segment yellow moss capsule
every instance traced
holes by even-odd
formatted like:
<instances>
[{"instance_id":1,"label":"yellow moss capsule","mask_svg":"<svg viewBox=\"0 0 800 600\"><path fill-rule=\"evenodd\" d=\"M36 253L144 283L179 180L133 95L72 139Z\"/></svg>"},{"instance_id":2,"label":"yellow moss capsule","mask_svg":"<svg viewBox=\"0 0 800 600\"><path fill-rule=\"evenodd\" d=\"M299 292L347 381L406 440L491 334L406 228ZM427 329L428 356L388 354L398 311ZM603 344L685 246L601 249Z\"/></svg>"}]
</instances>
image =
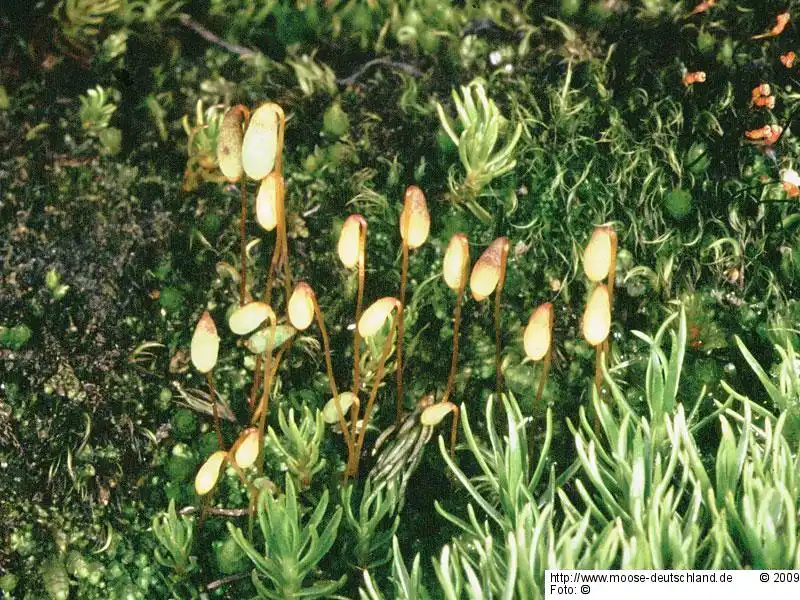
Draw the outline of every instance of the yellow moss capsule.
<instances>
[{"instance_id":1,"label":"yellow moss capsule","mask_svg":"<svg viewBox=\"0 0 800 600\"><path fill-rule=\"evenodd\" d=\"M243 469L250 467L256 462L259 449L258 436L258 432L257 428L253 427L245 430L240 436L240 440L237 448L234 454L234 460L237 465Z\"/></svg>"},{"instance_id":2,"label":"yellow moss capsule","mask_svg":"<svg viewBox=\"0 0 800 600\"><path fill-rule=\"evenodd\" d=\"M608 226L602 226L595 229L585 249L583 256L583 260L584 272L589 280L595 282L599 282L603 280L608 276L611 265L613 247L616 242L616 237L612 228Z\"/></svg>"},{"instance_id":3,"label":"yellow moss capsule","mask_svg":"<svg viewBox=\"0 0 800 600\"><path fill-rule=\"evenodd\" d=\"M331 398L325 405L322 411L323 420L327 423L331 424L339 422L338 412L335 403L335 399ZM338 394L339 402L343 415L347 415L347 412L353 404L355 402L357 402L357 398L352 392L345 392Z\"/></svg>"},{"instance_id":4,"label":"yellow moss capsule","mask_svg":"<svg viewBox=\"0 0 800 600\"><path fill-rule=\"evenodd\" d=\"M217 145L217 162L224 177L231 182L238 182L243 174L242 157L242 149L244 132L242 126L248 110L240 104L227 110L220 127Z\"/></svg>"},{"instance_id":5,"label":"yellow moss capsule","mask_svg":"<svg viewBox=\"0 0 800 600\"><path fill-rule=\"evenodd\" d=\"M421 412L420 421L423 426L436 426L450 413L456 411L456 406L450 402L440 402L427 407Z\"/></svg>"},{"instance_id":6,"label":"yellow moss capsule","mask_svg":"<svg viewBox=\"0 0 800 600\"><path fill-rule=\"evenodd\" d=\"M278 218L278 204L279 198L282 193L283 182L281 177L275 172L271 172L261 183L256 198L256 219L259 225L267 231L272 231L277 226Z\"/></svg>"},{"instance_id":7,"label":"yellow moss capsule","mask_svg":"<svg viewBox=\"0 0 800 600\"><path fill-rule=\"evenodd\" d=\"M406 240L409 248L415 249L424 244L427 239L430 228L430 216L428 211L425 197L423 192L418 186L412 185L406 189L404 197L404 207L400 216L400 230L402 239Z\"/></svg>"},{"instance_id":8,"label":"yellow moss capsule","mask_svg":"<svg viewBox=\"0 0 800 600\"><path fill-rule=\"evenodd\" d=\"M220 341L215 324L208 311L205 311L198 322L193 335L190 348L191 360L196 369L201 373L208 373L213 369L217 361Z\"/></svg>"},{"instance_id":9,"label":"yellow moss capsule","mask_svg":"<svg viewBox=\"0 0 800 600\"><path fill-rule=\"evenodd\" d=\"M345 221L342 227L339 238L337 248L338 255L341 261L346 268L352 268L357 267L360 253L360 240L362 228L366 229L366 221L361 215L355 214L349 216Z\"/></svg>"},{"instance_id":10,"label":"yellow moss capsule","mask_svg":"<svg viewBox=\"0 0 800 600\"><path fill-rule=\"evenodd\" d=\"M501 272L502 265L508 255L509 242L506 237L500 237L493 241L480 257L473 268L470 279L470 286L473 297L477 301L481 301L490 295L495 289L498 284Z\"/></svg>"},{"instance_id":11,"label":"yellow moss capsule","mask_svg":"<svg viewBox=\"0 0 800 600\"><path fill-rule=\"evenodd\" d=\"M308 328L313 321L315 312L314 307L314 293L312 288L305 282L300 282L296 286L289 300L287 310L290 323L297 329L302 331Z\"/></svg>"},{"instance_id":12,"label":"yellow moss capsule","mask_svg":"<svg viewBox=\"0 0 800 600\"><path fill-rule=\"evenodd\" d=\"M604 342L609 335L611 322L610 301L608 289L604 283L596 286L589 297L583 317L582 329L584 338L591 346L596 346Z\"/></svg>"},{"instance_id":13,"label":"yellow moss capsule","mask_svg":"<svg viewBox=\"0 0 800 600\"><path fill-rule=\"evenodd\" d=\"M401 306L400 301L393 297L385 297L376 301L364 311L358 323L358 330L360 335L365 338L373 335L383 326L392 310Z\"/></svg>"},{"instance_id":14,"label":"yellow moss capsule","mask_svg":"<svg viewBox=\"0 0 800 600\"><path fill-rule=\"evenodd\" d=\"M230 315L229 322L229 326L232 332L238 335L244 335L250 333L259 327L263 322L269 318L274 322L276 319L274 312L268 304L259 301L255 301L239 307Z\"/></svg>"},{"instance_id":15,"label":"yellow moss capsule","mask_svg":"<svg viewBox=\"0 0 800 600\"><path fill-rule=\"evenodd\" d=\"M259 181L263 179L273 170L278 151L279 139L279 129L283 116L283 110L275 103L265 103L256 109L253 113L243 139L242 152L242 167L249 178Z\"/></svg>"},{"instance_id":16,"label":"yellow moss capsule","mask_svg":"<svg viewBox=\"0 0 800 600\"><path fill-rule=\"evenodd\" d=\"M528 357L535 361L541 360L546 354L549 349L552 342L551 337L553 313L553 304L548 302L541 305L532 313L527 326L525 330L523 339L525 352Z\"/></svg>"},{"instance_id":17,"label":"yellow moss capsule","mask_svg":"<svg viewBox=\"0 0 800 600\"><path fill-rule=\"evenodd\" d=\"M445 282L453 291L457 291L463 284L470 257L467 237L462 233L457 233L452 236L445 254L443 262L443 274Z\"/></svg>"},{"instance_id":18,"label":"yellow moss capsule","mask_svg":"<svg viewBox=\"0 0 800 600\"><path fill-rule=\"evenodd\" d=\"M200 468L196 476L195 483L195 489L198 495L203 496L210 492L215 486L218 480L221 470L222 465L228 452L220 450L213 453Z\"/></svg>"}]
</instances>

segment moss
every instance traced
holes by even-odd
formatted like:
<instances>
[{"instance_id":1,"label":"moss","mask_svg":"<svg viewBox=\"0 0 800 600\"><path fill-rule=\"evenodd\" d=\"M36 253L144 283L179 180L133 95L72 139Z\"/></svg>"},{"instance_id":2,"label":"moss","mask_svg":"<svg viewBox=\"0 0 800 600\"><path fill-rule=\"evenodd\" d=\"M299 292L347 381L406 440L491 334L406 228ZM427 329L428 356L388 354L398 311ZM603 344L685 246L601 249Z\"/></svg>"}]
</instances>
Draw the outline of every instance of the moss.
<instances>
[{"instance_id":1,"label":"moss","mask_svg":"<svg viewBox=\"0 0 800 600\"><path fill-rule=\"evenodd\" d=\"M185 441L191 440L195 435L197 428L197 419L195 413L188 409L180 409L173 415L172 422L173 432L176 438Z\"/></svg>"},{"instance_id":2,"label":"moss","mask_svg":"<svg viewBox=\"0 0 800 600\"><path fill-rule=\"evenodd\" d=\"M342 137L346 135L350 128L350 123L348 115L344 111L339 102L334 102L325 112L323 118L323 131L334 137Z\"/></svg>"},{"instance_id":3,"label":"moss","mask_svg":"<svg viewBox=\"0 0 800 600\"><path fill-rule=\"evenodd\" d=\"M664 204L666 212L675 220L681 220L688 216L691 212L693 207L693 202L691 193L686 189L676 188L667 193L664 199Z\"/></svg>"},{"instance_id":4,"label":"moss","mask_svg":"<svg viewBox=\"0 0 800 600\"><path fill-rule=\"evenodd\" d=\"M214 542L213 548L217 566L221 573L228 575L240 572L246 569L249 563L247 557L244 552L238 545L232 537L228 537L223 540Z\"/></svg>"},{"instance_id":5,"label":"moss","mask_svg":"<svg viewBox=\"0 0 800 600\"><path fill-rule=\"evenodd\" d=\"M11 327L6 327L0 326L0 346L8 348L12 350L19 350L31 339L32 333L31 329L26 324L18 324Z\"/></svg>"},{"instance_id":6,"label":"moss","mask_svg":"<svg viewBox=\"0 0 800 600\"><path fill-rule=\"evenodd\" d=\"M222 314L236 299L239 185L215 182L213 119L196 118L194 108L277 100L289 113L285 161L292 274L315 285L331 339L334 372L341 389L350 384L356 277L340 268L334 252L337 224L354 211L368 219L366 301L397 293L399 262L397 216L404 186L416 181L427 193L433 222L430 245L411 255L406 368L409 410L422 394L441 391L452 343L453 296L437 277L447 239L458 231L468 234L474 258L499 234L512 238L511 268L503 297L501 338L508 386L529 410L538 367L519 364L519 329L534 305L551 300L557 308L556 351L544 400L553 407L555 476L576 457L572 424L588 399L594 351L578 339L584 291L579 254L592 225L612 221L621 236L611 373L639 416L647 415L645 350L631 343L633 329L653 335L677 298L685 300L690 318L681 396L688 412L704 383L720 402L723 377L769 411L775 409L731 343L742 336L768 374L781 370L773 343L793 343L800 262L792 205L775 177L798 157L797 140L785 135L770 153L747 142L742 133L770 121L786 125L798 102L784 92L792 74L777 59L786 35L762 44L747 41L765 26L762 3L746 0L684 19L688 3L565 0L526 14L511 3L455 3L415 0L392 11L376 2L302 3L280 0L258 11L242 0L210 0L185 12L233 48L198 37L162 2L78 23L62 10L9 15L13 42L2 47L0 102L0 254L5 262L0 297L0 376L6 393L0 401L1 510L0 536L14 547L0 550L0 570L18 574L17 595L45 596L36 566L63 546L86 556L104 543L109 525L126 573L109 568L93 583L72 576L71 595L91 600L107 597L119 577L145 597L194 597L203 581L176 580L157 564L131 566L133 552L153 556L149 519L171 498L194 505L189 458L169 451L190 447L189 457L207 457L218 444L205 414L179 407L174 382L190 399L201 381L184 376L192 322L203 305ZM434 107L456 114L450 91L478 77L509 123L523 125L512 171L488 183L473 200L489 213L481 223L451 190L465 176L458 148L442 129ZM434 436L423 452L423 468L411 479L398 530L400 551L421 550L425 585L436 586L429 563L454 532L430 507L436 498L464 519L468 495L455 491ZM494 387L494 336L490 303L465 302L455 402L468 407L480 446L489 444L478 406ZM330 395L313 329L296 337L275 382L275 406L320 408ZM214 375L220 396L243 424L252 379L250 350L224 333L226 355ZM344 444L327 430L320 448L327 465L298 499L304 510L338 482ZM260 299L274 238L249 221L251 294ZM221 571L211 544L228 538L220 519L209 517L196 541L204 575ZM319 570L350 577L341 595L357 597L363 572L353 569L347 539ZM781 94L772 112L747 108L755 81L769 81ZM386 428L394 421L394 386L389 380L379 389L375 425ZM232 474L217 500L220 506L246 506L246 491ZM699 439L705 465L714 465L719 430L716 420ZM680 83L680 68L708 71L707 82L687 88ZM369 569L385 597L392 597L390 566ZM100 83L113 93L82 111L80 98ZM191 165L180 120L196 123ZM247 598L254 593L249 579L218 593ZM267 478L277 479L284 465L268 452ZM147 568L161 569L156 583L144 583ZM223 422L227 443L238 433L231 421ZM377 430L368 429L364 468ZM710 414L713 402L700 402L698 419ZM533 415L537 443L543 442L539 416ZM98 573L112 560L97 553ZM284 300L277 292L272 301L281 316ZM39 39L68 40L45 49Z\"/></svg>"},{"instance_id":7,"label":"moss","mask_svg":"<svg viewBox=\"0 0 800 600\"><path fill-rule=\"evenodd\" d=\"M194 475L195 470L197 466L197 458L185 444L179 443L173 447L170 458L167 464L166 471L171 480L177 482L184 482Z\"/></svg>"},{"instance_id":8,"label":"moss","mask_svg":"<svg viewBox=\"0 0 800 600\"><path fill-rule=\"evenodd\" d=\"M206 432L197 438L196 445L196 452L199 457L208 457L215 451L218 449L218 442L214 432Z\"/></svg>"},{"instance_id":9,"label":"moss","mask_svg":"<svg viewBox=\"0 0 800 600\"><path fill-rule=\"evenodd\" d=\"M181 290L176 287L169 286L161 289L158 300L160 305L168 312L179 312L183 307L185 299Z\"/></svg>"}]
</instances>

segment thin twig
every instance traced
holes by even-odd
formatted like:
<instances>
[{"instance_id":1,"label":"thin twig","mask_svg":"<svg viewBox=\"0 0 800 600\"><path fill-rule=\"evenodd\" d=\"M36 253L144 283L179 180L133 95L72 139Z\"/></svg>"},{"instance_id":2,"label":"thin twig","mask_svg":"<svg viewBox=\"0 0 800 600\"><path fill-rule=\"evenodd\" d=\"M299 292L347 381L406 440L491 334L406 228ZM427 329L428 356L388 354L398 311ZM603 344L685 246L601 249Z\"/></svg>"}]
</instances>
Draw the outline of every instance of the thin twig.
<instances>
[{"instance_id":1,"label":"thin twig","mask_svg":"<svg viewBox=\"0 0 800 600\"><path fill-rule=\"evenodd\" d=\"M206 585L206 589L210 591L227 584L247 578L251 575L249 571L232 575L213 581Z\"/></svg>"},{"instance_id":2,"label":"thin twig","mask_svg":"<svg viewBox=\"0 0 800 600\"><path fill-rule=\"evenodd\" d=\"M251 49L241 45L227 42L221 39L208 29L193 19L188 14L181 13L178 17L179 22L184 26L192 30L206 40L224 49L243 57L258 55L257 51Z\"/></svg>"},{"instance_id":3,"label":"thin twig","mask_svg":"<svg viewBox=\"0 0 800 600\"><path fill-rule=\"evenodd\" d=\"M386 57L370 60L348 77L337 79L336 82L341 85L349 85L355 83L370 68L377 65L384 65L399 70L416 77L421 77L424 73L414 66L409 64L392 60Z\"/></svg>"}]
</instances>

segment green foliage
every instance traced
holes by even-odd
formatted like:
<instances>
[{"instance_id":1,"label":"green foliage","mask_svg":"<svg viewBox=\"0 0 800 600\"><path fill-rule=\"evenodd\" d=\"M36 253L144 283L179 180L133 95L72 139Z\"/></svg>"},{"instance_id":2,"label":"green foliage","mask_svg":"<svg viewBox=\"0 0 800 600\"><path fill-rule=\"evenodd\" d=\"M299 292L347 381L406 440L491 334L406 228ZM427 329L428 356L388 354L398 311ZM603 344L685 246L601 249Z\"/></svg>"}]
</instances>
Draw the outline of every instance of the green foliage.
<instances>
[{"instance_id":1,"label":"green foliage","mask_svg":"<svg viewBox=\"0 0 800 600\"><path fill-rule=\"evenodd\" d=\"M458 480L474 500L495 524L502 525L507 522L511 527L515 526L526 506L533 501L535 490L545 473L546 459L551 437L551 414L547 418L547 433L543 444L539 450L539 458L535 465L531 464L528 454L527 432L522 414L513 396L509 396L503 400L503 409L508 427L508 437L501 438L497 429L494 407L495 399L486 402L485 421L490 443L488 448L478 442L471 428L467 406L462 407L462 423L468 446L480 468L482 474L470 479L447 454L444 440L440 437L439 444L443 457ZM437 508L444 516L460 527L465 524L448 513L437 502Z\"/></svg>"},{"instance_id":2,"label":"green foliage","mask_svg":"<svg viewBox=\"0 0 800 600\"><path fill-rule=\"evenodd\" d=\"M53 556L45 561L41 567L41 574L43 583L49 597L53 600L67 600L69 596L69 580L62 556Z\"/></svg>"},{"instance_id":3,"label":"green foliage","mask_svg":"<svg viewBox=\"0 0 800 600\"><path fill-rule=\"evenodd\" d=\"M751 401L729 389L729 399L700 421L694 412L688 418L676 396L681 377L686 326L684 312L673 314L651 340L646 392L651 420L639 416L627 403L620 389L605 371L611 394L610 403L593 394L593 406L599 426L593 426L582 406L577 425L570 423L579 460L557 479L553 471L548 484L540 476L552 429L549 419L537 469L527 468L526 425L512 396L503 399L509 435L502 441L496 436L491 398L487 404L486 421L491 447L486 449L474 437L466 413L463 421L467 444L481 469L481 475L469 477L449 458L442 439L439 447L447 464L489 521L481 523L471 506L465 521L437 506L437 510L462 530L462 535L444 548L434 567L445 598L481 598L491 596L541 598L545 568L628 568L643 569L796 568L800 555L797 551L797 478L800 461L792 453L785 432L788 412L776 418L761 408L762 425L754 425ZM713 472L708 469L698 442L698 432L718 418L722 432ZM679 318L678 333L671 331L672 353L668 360L662 346L664 335L673 319ZM580 503L561 486L572 478ZM734 399L742 402L742 412L731 410ZM740 424L738 440L730 419Z\"/></svg>"},{"instance_id":4,"label":"green foliage","mask_svg":"<svg viewBox=\"0 0 800 600\"><path fill-rule=\"evenodd\" d=\"M733 558L736 568L750 567L757 569L797 569L800 564L800 549L797 532L798 490L797 478L799 463L797 457L793 455L784 433L788 413L783 413L777 421L765 420L763 431L753 425L748 403L746 409L738 441L727 420L721 416L722 438L717 455L716 468L717 474L714 495L727 517L725 531L720 524L719 534L729 545L734 539L743 540L743 549ZM718 516L720 523L724 517Z\"/></svg>"},{"instance_id":5,"label":"green foliage","mask_svg":"<svg viewBox=\"0 0 800 600\"><path fill-rule=\"evenodd\" d=\"M123 0L59 0L53 11L54 17L59 20L64 34L67 38L82 42L98 34L100 28L111 15L120 13L124 4Z\"/></svg>"},{"instance_id":6,"label":"green foliage","mask_svg":"<svg viewBox=\"0 0 800 600\"><path fill-rule=\"evenodd\" d=\"M457 146L461 163L466 172L466 176L463 182L457 183L452 168L447 178L451 191L457 198L462 198L473 213L487 223L491 221L490 213L474 200L491 181L511 171L516 165L513 153L522 133L522 125L518 122L502 147L497 147L503 133L510 127L493 100L488 97L483 82L475 81L461 88L461 98L454 89L452 95L458 117L458 130L446 114L442 105L437 102L437 110L441 124L453 143Z\"/></svg>"},{"instance_id":7,"label":"green foliage","mask_svg":"<svg viewBox=\"0 0 800 600\"><path fill-rule=\"evenodd\" d=\"M0 326L0 346L15 350L22 348L30 339L32 335L31 329L26 325L21 323L10 327Z\"/></svg>"},{"instance_id":8,"label":"green foliage","mask_svg":"<svg viewBox=\"0 0 800 600\"><path fill-rule=\"evenodd\" d=\"M673 412L677 403L678 387L685 355L687 336L687 327L685 311L682 307L680 313L673 313L660 327L654 339L638 331L631 332L644 341L650 346L650 358L647 369L646 378L646 395L650 412L651 423L661 424L665 415ZM671 341L671 353L668 359L661 349L664 335L669 330ZM679 316L677 333L669 328L673 320Z\"/></svg>"},{"instance_id":9,"label":"green foliage","mask_svg":"<svg viewBox=\"0 0 800 600\"><path fill-rule=\"evenodd\" d=\"M108 154L117 154L121 149L122 134L119 129L110 126L111 118L118 106L111 101L111 97L119 94L114 90L107 90L99 85L94 88L88 90L86 95L80 95L80 107L79 114L83 128L87 131L89 135L97 138L100 142L103 153Z\"/></svg>"},{"instance_id":10,"label":"green foliage","mask_svg":"<svg viewBox=\"0 0 800 600\"><path fill-rule=\"evenodd\" d=\"M797 166L800 148L790 120L800 105L792 72L779 63L792 32L764 42L750 42L772 19L758 0L719 3L704 14L687 16L694 3L565 0L526 10L507 2L262 0L208 0L58 0L23 11L9 5L0 106L0 190L0 254L5 262L0 303L0 355L5 364L0 405L0 568L0 590L28 599L64 594L89 600L215 596L254 597L251 578L235 579L252 561L223 525L247 526L248 494L289 472L301 526L324 493L334 494L343 517L336 546L310 568L300 587L347 576L335 595L366 598L539 597L544 568L669 567L705 568L797 567L800 304L800 213L779 179ZM494 398L488 418L483 409L494 380L494 340L485 305L466 300L454 400L466 405L457 458L425 450L433 434L411 410L395 428L390 377L380 387L365 446L368 472L340 491L341 440L325 437L314 412L329 395L314 341L280 324L277 337L292 344L275 376L276 404L262 474L248 468L241 482L231 468L194 530L188 520L196 462L218 447L203 380L186 374L190 313L202 305L217 314L230 304L238 253L238 198L233 185L217 185L216 135L226 105L278 101L288 115L284 161L291 274L314 285L328 325L337 384L350 382L356 274L341 274L333 251L338 223L355 210L369 220L365 300L396 294L399 275L397 216L403 186L414 181L429 195L431 241L411 255L405 368L407 409L423 394L441 389L451 346L453 297L436 279L446 242L457 230L467 234L474 250L501 234L513 242L502 308L502 357L508 398ZM584 291L580 253L593 224L613 222L620 236L612 341L603 393L596 398L588 387L592 350L578 338ZM261 331L235 344L219 329L227 355L214 372L227 446L241 427L252 381L248 371L267 342ZM538 369L520 361L519 333L532 308L545 300L556 306L554 361L544 398L550 411L527 415ZM374 381L387 328L362 346L361 400ZM750 144L743 133L766 123L781 124L788 132L771 148ZM248 211L249 260L260 265L275 240L257 229ZM768 81L776 94L775 109L750 107L750 87ZM683 70L707 70L708 81L689 87L680 84ZM251 293L260 299L264 269L252 269ZM194 531L191 547L176 545L172 536ZM277 585L256 568L260 585L277 595ZM261 549L264 538L257 527L248 542ZM679 298L686 314L668 316ZM173 549L187 572L178 576ZM164 505L173 498L174 524Z\"/></svg>"},{"instance_id":11,"label":"green foliage","mask_svg":"<svg viewBox=\"0 0 800 600\"><path fill-rule=\"evenodd\" d=\"M313 56L303 55L301 57L293 58L288 58L286 62L293 70L299 86L305 96L313 96L317 91L323 91L333 97L337 91L335 74L328 65L315 61Z\"/></svg>"},{"instance_id":12,"label":"green foliage","mask_svg":"<svg viewBox=\"0 0 800 600\"><path fill-rule=\"evenodd\" d=\"M45 283L47 288L51 293L55 300L60 300L65 296L68 291L70 286L61 283L59 274L55 269L51 269L45 276Z\"/></svg>"},{"instance_id":13,"label":"green foliage","mask_svg":"<svg viewBox=\"0 0 800 600\"><path fill-rule=\"evenodd\" d=\"M734 336L737 345L745 359L762 384L774 406L786 419L786 433L788 438L794 442L800 441L800 357L789 339L782 345L775 345L775 350L780 358L774 376L768 375L738 336ZM772 381L777 379L777 385Z\"/></svg>"},{"instance_id":14,"label":"green foliage","mask_svg":"<svg viewBox=\"0 0 800 600\"><path fill-rule=\"evenodd\" d=\"M231 535L222 540L215 541L213 545L217 566L222 574L229 575L241 572L247 568L249 564L247 556Z\"/></svg>"},{"instance_id":15,"label":"green foliage","mask_svg":"<svg viewBox=\"0 0 800 600\"><path fill-rule=\"evenodd\" d=\"M528 437L526 423L514 398L509 395L502 399L509 436L500 439L493 410L496 400L492 396L486 403L486 423L491 447L481 444L475 436L470 425L466 407L462 408L462 421L467 444L482 473L471 478L450 458L442 437L439 442L441 454L457 479L491 522L481 523L470 504L467 521L448 512L437 502L436 509L463 532L461 536L443 548L438 561L434 561L436 576L446 598L460 598L465 590L469 598L479 598L496 594L502 597L514 597L515 590L519 597L536 598L541 596L546 564L567 564L549 553L550 548L578 554L591 552L578 549L590 544L589 539L575 529L575 523L565 523L558 538L554 530L553 507L555 484L553 473L543 507L537 502L537 493L547 474L546 459L552 433L551 415L548 410L545 439L538 451L539 456L534 467L528 455ZM569 546L567 539L578 544Z\"/></svg>"},{"instance_id":16,"label":"green foliage","mask_svg":"<svg viewBox=\"0 0 800 600\"><path fill-rule=\"evenodd\" d=\"M261 493L258 499L258 520L263 537L264 553L259 552L238 527L229 523L228 528L235 541L253 562L252 581L258 593L258 598L281 600L289 598L326 598L344 584L346 577L342 576L338 581L324 580L315 580L306 586L306 581L331 548L336 538L342 514L341 506L327 519L323 531L318 531L327 511L328 497L327 489L319 499L312 513L304 523L301 515L292 478L287 475L285 495L276 499L268 492Z\"/></svg>"},{"instance_id":17,"label":"green foliage","mask_svg":"<svg viewBox=\"0 0 800 600\"><path fill-rule=\"evenodd\" d=\"M124 18L126 22L133 23L140 23L150 25L176 17L180 9L186 2L183 0L127 0L125 8L125 13Z\"/></svg>"},{"instance_id":18,"label":"green foliage","mask_svg":"<svg viewBox=\"0 0 800 600\"><path fill-rule=\"evenodd\" d=\"M168 511L153 516L152 526L153 534L161 547L155 549L155 558L161 565L171 569L178 578L183 578L196 568L196 559L192 554L192 547L194 535L194 524L192 518L184 515L177 517L174 500L171 500Z\"/></svg>"},{"instance_id":19,"label":"green foliage","mask_svg":"<svg viewBox=\"0 0 800 600\"><path fill-rule=\"evenodd\" d=\"M268 431L268 436L270 447L278 456L285 465L291 475L297 483L297 487L302 490L311 485L312 478L325 467L326 460L320 457L320 445L324 435L325 427L321 411L317 410L313 412L304 405L299 427L295 419L294 409L290 408L288 412L288 420L281 406L278 412L278 419L280 430L282 434L280 438L271 426Z\"/></svg>"},{"instance_id":20,"label":"green foliage","mask_svg":"<svg viewBox=\"0 0 800 600\"><path fill-rule=\"evenodd\" d=\"M108 91L99 85L94 88L88 90L86 95L80 95L80 109L79 114L82 126L86 130L93 134L97 134L102 130L109 127L111 118L118 107L112 102L111 97L114 91Z\"/></svg>"},{"instance_id":21,"label":"green foliage","mask_svg":"<svg viewBox=\"0 0 800 600\"><path fill-rule=\"evenodd\" d=\"M391 597L396 599L407 600L413 599L426 600L431 597L421 581L420 556L416 555L413 561L410 573L404 562L396 535L392 540L392 566L391 577L394 593ZM360 600L384 600L385 596L380 591L368 570L364 570L363 576L364 580L363 586L359 590Z\"/></svg>"},{"instance_id":22,"label":"green foliage","mask_svg":"<svg viewBox=\"0 0 800 600\"><path fill-rule=\"evenodd\" d=\"M390 542L393 538L400 523L400 517L398 513L398 495L396 483L383 486L374 486L371 476L366 481L361 496L356 503L357 515L353 508L355 485L343 487L341 491L341 504L344 508L345 524L355 539L353 551L356 565L363 569L373 568L388 562L391 556Z\"/></svg>"},{"instance_id":23,"label":"green foliage","mask_svg":"<svg viewBox=\"0 0 800 600\"><path fill-rule=\"evenodd\" d=\"M323 116L323 130L327 133L335 137L342 137L348 133L350 126L349 118L342 108L340 103L335 102L326 110Z\"/></svg>"},{"instance_id":24,"label":"green foliage","mask_svg":"<svg viewBox=\"0 0 800 600\"><path fill-rule=\"evenodd\" d=\"M224 107L217 105L212 105L205 109L203 99L198 99L195 108L194 123L190 122L189 115L184 115L182 122L183 129L188 138L187 145L187 161L184 173L183 186L184 191L193 191L204 181L220 181L222 175L218 172L216 154L219 131L225 112Z\"/></svg>"}]
</instances>

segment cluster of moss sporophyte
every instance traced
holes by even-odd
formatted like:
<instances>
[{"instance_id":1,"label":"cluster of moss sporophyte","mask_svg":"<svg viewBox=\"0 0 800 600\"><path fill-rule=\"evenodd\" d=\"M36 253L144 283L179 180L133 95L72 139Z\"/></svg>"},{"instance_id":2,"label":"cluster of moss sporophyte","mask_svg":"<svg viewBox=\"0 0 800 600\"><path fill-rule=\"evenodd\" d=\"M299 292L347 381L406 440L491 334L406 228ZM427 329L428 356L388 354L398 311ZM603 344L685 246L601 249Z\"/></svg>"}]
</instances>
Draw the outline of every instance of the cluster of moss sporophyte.
<instances>
[{"instance_id":1,"label":"cluster of moss sporophyte","mask_svg":"<svg viewBox=\"0 0 800 600\"><path fill-rule=\"evenodd\" d=\"M188 597L539 598L546 568L798 568L797 522L799 413L800 230L797 119L800 102L795 31L798 3L565 0L559 3L430 0L319 2L220 0L60 0L0 14L11 44L0 44L0 195L0 252L5 268L0 289L0 525L0 595L108 600Z\"/></svg>"},{"instance_id":2,"label":"cluster of moss sporophyte","mask_svg":"<svg viewBox=\"0 0 800 600\"><path fill-rule=\"evenodd\" d=\"M213 373L219 357L220 337L209 311L203 312L191 341L191 360L197 370L206 375L218 447L198 469L194 488L206 506L225 464L232 466L250 496L250 540L255 509L263 504L258 498L268 493L263 488L265 428L269 415L269 401L280 363L296 332L306 331L315 321L320 331L331 398L321 412L322 420L339 426L347 452L343 482L359 477L362 452L390 352L395 352L396 376L396 417L393 429L399 433L406 429L405 401L403 362L404 315L410 250L421 248L428 238L432 223L423 191L415 184L406 188L399 224L402 257L399 298L385 296L364 309L367 220L357 214L349 216L342 227L336 249L344 268L359 269L351 391L341 393L334 376L329 338L322 311L313 288L306 282L291 283L281 167L285 120L282 108L267 102L251 114L240 104L228 110L221 122L216 160L226 180L242 185L241 224L242 269L240 277L239 306L230 313L227 324L235 335L250 336L246 347L256 355L256 368L248 400L251 420L231 446L227 445L221 429ZM443 258L443 281L457 295L453 318L453 349L447 381L439 402L432 395L420 400L414 413L423 431L430 431L452 412L450 456L454 455L460 408L452 399L458 361L461 312L467 282L477 303L494 294L496 397L502 397L500 315L510 244L508 237L494 239L471 267L469 243L465 233L453 234ZM246 243L244 223L247 218L246 177L261 181L256 201L256 221L267 231L278 229L263 300L254 299L246 283ZM533 312L523 336L524 351L532 361L545 361L535 395L534 408L540 402L552 355L554 318L553 305L547 302ZM584 269L593 282L609 277L609 287L613 288L617 237L612 227L604 226L595 230L584 257ZM600 284L591 294L584 320L584 336L597 350L598 374L601 368L601 343L607 354L611 299L605 286ZM362 415L360 344L380 333L385 336ZM273 275L283 261L286 318L276 316L271 298ZM427 435L420 438L410 459L414 464ZM307 486L312 473L308 472L298 482ZM256 480L247 474L255 466Z\"/></svg>"},{"instance_id":3,"label":"cluster of moss sporophyte","mask_svg":"<svg viewBox=\"0 0 800 600\"><path fill-rule=\"evenodd\" d=\"M583 262L584 272L589 280L596 284L589 296L583 318L583 336L596 350L596 363L595 386L599 394L602 378L602 360L609 355L610 349L608 338L610 331L617 258L617 236L613 226L602 226L595 229L584 251ZM607 284L600 283L605 279L609 280Z\"/></svg>"}]
</instances>

